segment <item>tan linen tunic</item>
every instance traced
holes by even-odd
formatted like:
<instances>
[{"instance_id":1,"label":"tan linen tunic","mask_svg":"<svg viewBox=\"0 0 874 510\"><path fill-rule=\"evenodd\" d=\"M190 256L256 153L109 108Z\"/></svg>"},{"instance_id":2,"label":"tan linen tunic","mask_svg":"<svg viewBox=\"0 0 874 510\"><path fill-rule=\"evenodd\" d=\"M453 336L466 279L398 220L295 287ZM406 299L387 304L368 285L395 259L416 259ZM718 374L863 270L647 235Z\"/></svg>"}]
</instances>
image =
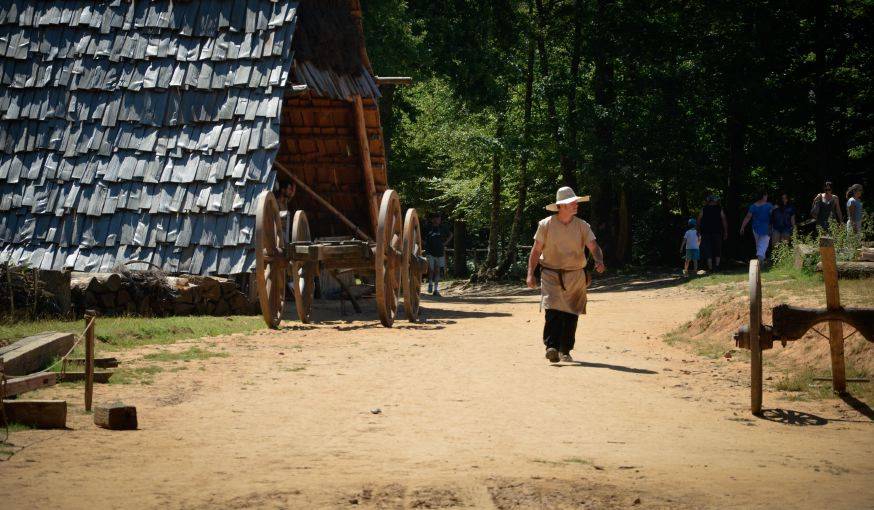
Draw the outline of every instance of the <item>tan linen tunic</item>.
<instances>
[{"instance_id":1,"label":"tan linen tunic","mask_svg":"<svg viewBox=\"0 0 874 510\"><path fill-rule=\"evenodd\" d=\"M544 247L539 262L545 268L565 270L563 277L565 290L562 289L558 272L544 269L541 273L541 290L543 306L548 309L553 309L574 314L585 314L587 300L585 271L586 261L584 249L585 245L594 240L595 236L589 224L575 215L567 225L559 221L556 214L539 221L534 239L543 243Z\"/></svg>"}]
</instances>

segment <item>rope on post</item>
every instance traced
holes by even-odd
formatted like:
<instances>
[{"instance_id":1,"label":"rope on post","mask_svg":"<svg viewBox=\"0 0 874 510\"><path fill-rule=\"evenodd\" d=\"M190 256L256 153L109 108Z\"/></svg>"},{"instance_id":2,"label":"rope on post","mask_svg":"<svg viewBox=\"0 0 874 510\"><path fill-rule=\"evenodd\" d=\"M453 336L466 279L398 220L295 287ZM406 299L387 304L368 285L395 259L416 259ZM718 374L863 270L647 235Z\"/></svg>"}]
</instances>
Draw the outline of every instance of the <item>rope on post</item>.
<instances>
[{"instance_id":1,"label":"rope on post","mask_svg":"<svg viewBox=\"0 0 874 510\"><path fill-rule=\"evenodd\" d=\"M85 408L86 412L90 412L92 407L93 391L94 361L94 322L96 315L96 311L87 310L84 317L86 322L85 339L85 394Z\"/></svg>"}]
</instances>

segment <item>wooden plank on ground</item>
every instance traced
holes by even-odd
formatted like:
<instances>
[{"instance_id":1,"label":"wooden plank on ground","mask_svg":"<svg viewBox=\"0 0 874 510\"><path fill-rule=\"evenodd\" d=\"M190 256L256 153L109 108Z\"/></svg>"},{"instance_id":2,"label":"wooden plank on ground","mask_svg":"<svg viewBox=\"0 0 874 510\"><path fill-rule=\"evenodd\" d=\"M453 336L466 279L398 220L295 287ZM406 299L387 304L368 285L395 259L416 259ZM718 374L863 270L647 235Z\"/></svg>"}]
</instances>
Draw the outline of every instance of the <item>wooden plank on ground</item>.
<instances>
[{"instance_id":1,"label":"wooden plank on ground","mask_svg":"<svg viewBox=\"0 0 874 510\"><path fill-rule=\"evenodd\" d=\"M114 357L107 357L103 358L95 358L94 363L96 368L117 368L119 365L119 360ZM85 365L85 358L67 358L67 366L76 365Z\"/></svg>"},{"instance_id":2,"label":"wooden plank on ground","mask_svg":"<svg viewBox=\"0 0 874 510\"><path fill-rule=\"evenodd\" d=\"M32 374L25 376L9 378L6 385L6 393L5 397L14 396L43 387L55 385L57 381L57 374L53 372L39 372L41 373Z\"/></svg>"},{"instance_id":3,"label":"wooden plank on ground","mask_svg":"<svg viewBox=\"0 0 874 510\"><path fill-rule=\"evenodd\" d=\"M6 419L11 423L17 423L31 427L45 429L66 428L67 405L66 401L60 400L2 400ZM0 415L0 425L4 417Z\"/></svg>"},{"instance_id":4,"label":"wooden plank on ground","mask_svg":"<svg viewBox=\"0 0 874 510\"><path fill-rule=\"evenodd\" d=\"M113 430L135 430L138 426L136 409L135 406L126 405L122 403L113 403L115 404L99 405L95 406L94 411L94 423L101 427Z\"/></svg>"},{"instance_id":5,"label":"wooden plank on ground","mask_svg":"<svg viewBox=\"0 0 874 510\"><path fill-rule=\"evenodd\" d=\"M73 346L75 339L72 333L47 332L22 339L10 345L0 348L0 358L3 359L7 376L21 376L40 371L49 365L54 359L65 355Z\"/></svg>"},{"instance_id":6,"label":"wooden plank on ground","mask_svg":"<svg viewBox=\"0 0 874 510\"><path fill-rule=\"evenodd\" d=\"M77 371L76 372L66 371L68 372L58 374L58 382L69 382L84 381L86 378L86 373ZM93 373L93 382L103 384L108 383L113 373L112 371L98 372Z\"/></svg>"}]
</instances>

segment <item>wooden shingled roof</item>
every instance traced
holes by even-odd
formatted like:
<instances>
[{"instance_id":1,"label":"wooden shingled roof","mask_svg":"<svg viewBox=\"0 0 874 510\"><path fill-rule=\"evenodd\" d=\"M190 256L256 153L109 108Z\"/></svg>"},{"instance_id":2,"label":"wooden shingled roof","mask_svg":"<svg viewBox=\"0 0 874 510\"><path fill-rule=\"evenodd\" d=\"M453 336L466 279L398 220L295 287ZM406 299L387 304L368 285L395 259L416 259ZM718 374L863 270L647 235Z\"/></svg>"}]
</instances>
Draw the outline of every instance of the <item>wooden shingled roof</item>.
<instances>
[{"instance_id":1,"label":"wooden shingled roof","mask_svg":"<svg viewBox=\"0 0 874 510\"><path fill-rule=\"evenodd\" d=\"M354 93L373 99L379 95L364 50L359 18L355 18L360 60L339 69L318 60L318 54L293 66L295 33L305 21L298 3L266 0L114 1L101 2L9 0L0 3L0 263L82 271L105 271L130 260L146 261L168 272L227 275L251 271L254 264L252 245L256 196L274 185L276 173L272 167L281 141L281 112L289 84L304 82L315 95L338 97ZM355 12L358 1L346 3ZM305 34L319 33L313 26Z\"/></svg>"}]
</instances>

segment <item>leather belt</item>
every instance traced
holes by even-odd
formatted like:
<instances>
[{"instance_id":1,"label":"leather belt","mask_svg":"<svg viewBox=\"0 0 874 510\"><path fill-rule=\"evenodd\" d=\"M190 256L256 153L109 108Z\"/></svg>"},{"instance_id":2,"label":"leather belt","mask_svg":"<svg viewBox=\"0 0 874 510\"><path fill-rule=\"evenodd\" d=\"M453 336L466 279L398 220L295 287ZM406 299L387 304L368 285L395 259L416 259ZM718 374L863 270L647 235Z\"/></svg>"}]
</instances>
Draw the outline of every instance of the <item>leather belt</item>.
<instances>
[{"instance_id":1,"label":"leather belt","mask_svg":"<svg viewBox=\"0 0 874 510\"><path fill-rule=\"evenodd\" d=\"M564 273L569 271L562 269L557 269L546 267L541 264L542 271L550 271L558 274L559 278L560 286L563 291L567 290L565 286L563 277Z\"/></svg>"}]
</instances>

